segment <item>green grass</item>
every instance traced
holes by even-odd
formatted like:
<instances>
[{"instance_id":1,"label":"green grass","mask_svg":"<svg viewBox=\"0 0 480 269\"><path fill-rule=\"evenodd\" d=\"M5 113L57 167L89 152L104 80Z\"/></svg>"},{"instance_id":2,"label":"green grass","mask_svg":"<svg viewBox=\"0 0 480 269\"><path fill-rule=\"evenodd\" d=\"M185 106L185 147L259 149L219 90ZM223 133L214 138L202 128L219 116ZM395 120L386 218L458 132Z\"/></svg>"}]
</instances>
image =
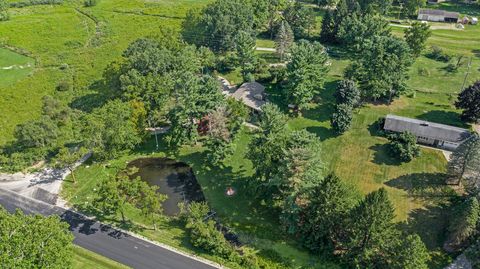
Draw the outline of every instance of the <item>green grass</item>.
<instances>
[{"instance_id":1,"label":"green grass","mask_svg":"<svg viewBox=\"0 0 480 269\"><path fill-rule=\"evenodd\" d=\"M23 55L14 52L7 49L0 48L0 78L1 76L0 85L0 90L26 77L31 74L35 63L33 59ZM7 94L7 92L0 92L3 95Z\"/></svg>"},{"instance_id":2,"label":"green grass","mask_svg":"<svg viewBox=\"0 0 480 269\"><path fill-rule=\"evenodd\" d=\"M80 247L74 245L73 269L126 269L130 267L128 267L109 259L90 251Z\"/></svg>"}]
</instances>

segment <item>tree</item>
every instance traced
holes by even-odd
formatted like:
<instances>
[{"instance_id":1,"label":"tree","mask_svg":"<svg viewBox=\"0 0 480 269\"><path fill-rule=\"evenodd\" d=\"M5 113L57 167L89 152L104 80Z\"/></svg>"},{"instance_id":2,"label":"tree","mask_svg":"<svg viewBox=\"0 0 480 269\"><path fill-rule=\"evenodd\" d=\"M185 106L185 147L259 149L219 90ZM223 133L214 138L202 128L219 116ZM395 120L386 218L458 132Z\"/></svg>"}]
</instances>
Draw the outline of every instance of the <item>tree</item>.
<instances>
[{"instance_id":1,"label":"tree","mask_svg":"<svg viewBox=\"0 0 480 269\"><path fill-rule=\"evenodd\" d=\"M332 127L337 134L341 134L345 133L348 129L350 129L353 118L353 108L348 104L338 104L335 111L332 115L331 119L331 123Z\"/></svg>"},{"instance_id":2,"label":"tree","mask_svg":"<svg viewBox=\"0 0 480 269\"><path fill-rule=\"evenodd\" d=\"M416 16L418 13L419 8L423 7L426 5L426 1L420 0L403 0L404 6L403 10L406 16Z\"/></svg>"},{"instance_id":3,"label":"tree","mask_svg":"<svg viewBox=\"0 0 480 269\"><path fill-rule=\"evenodd\" d=\"M416 136L409 132L405 132L399 133L392 134L388 137L390 141L388 145L389 147L389 151L392 157L398 158L400 160L404 162L409 162L420 154L420 149L418 145L417 146L417 141Z\"/></svg>"},{"instance_id":4,"label":"tree","mask_svg":"<svg viewBox=\"0 0 480 269\"><path fill-rule=\"evenodd\" d=\"M152 220L153 224L154 230L157 230L156 220L163 214L163 209L162 204L167 198L167 196L158 193L158 186L150 186L145 182L139 182L139 189L140 197L138 200L138 206L142 212L144 216Z\"/></svg>"},{"instance_id":5,"label":"tree","mask_svg":"<svg viewBox=\"0 0 480 269\"><path fill-rule=\"evenodd\" d=\"M391 202L388 198L387 192L384 187L367 195L357 206L353 208L348 219L345 241L341 242L342 248L345 249L343 256L347 262L357 267L362 268L371 267L375 268L377 265L385 262L384 254L392 240L399 236L395 228L394 217L394 208Z\"/></svg>"},{"instance_id":6,"label":"tree","mask_svg":"<svg viewBox=\"0 0 480 269\"><path fill-rule=\"evenodd\" d=\"M195 11L189 12L186 19L183 23L182 28L182 35L184 40L192 44L199 46L204 46L209 48L216 52L224 52L234 50L237 39L236 38L241 30L252 35L254 34L255 14L251 4L244 0L216 0L205 7L201 12Z\"/></svg>"},{"instance_id":7,"label":"tree","mask_svg":"<svg viewBox=\"0 0 480 269\"><path fill-rule=\"evenodd\" d=\"M0 205L0 268L72 268L73 246L72 242L74 238L67 223L61 221L58 216L45 217L38 215L26 215L18 209L14 214L10 214Z\"/></svg>"},{"instance_id":8,"label":"tree","mask_svg":"<svg viewBox=\"0 0 480 269\"><path fill-rule=\"evenodd\" d=\"M480 138L478 135L474 135L466 141L461 144L452 154L449 162L448 169L449 175L459 184L463 181L467 188L471 190L474 190L480 187Z\"/></svg>"},{"instance_id":9,"label":"tree","mask_svg":"<svg viewBox=\"0 0 480 269\"><path fill-rule=\"evenodd\" d=\"M388 268L397 269L429 269L428 262L430 258L429 252L425 245L421 239L417 234L412 234L408 235L403 235L396 240L394 240L392 245L387 256L391 258L389 263Z\"/></svg>"},{"instance_id":10,"label":"tree","mask_svg":"<svg viewBox=\"0 0 480 269\"><path fill-rule=\"evenodd\" d=\"M328 56L326 50L320 43L302 40L291 48L291 61L287 64L288 82L285 89L286 98L289 104L292 104L301 109L306 108L310 102L323 86L327 72L328 72Z\"/></svg>"},{"instance_id":11,"label":"tree","mask_svg":"<svg viewBox=\"0 0 480 269\"><path fill-rule=\"evenodd\" d=\"M405 39L410 48L412 53L414 57L418 57L425 48L427 39L430 37L431 33L430 27L428 24L416 21L412 23L411 28L406 28L404 32L405 34Z\"/></svg>"},{"instance_id":12,"label":"tree","mask_svg":"<svg viewBox=\"0 0 480 269\"><path fill-rule=\"evenodd\" d=\"M459 109L463 109L462 116L462 120L470 122L478 122L480 119L480 80L473 84L463 90L458 96L458 100L454 105Z\"/></svg>"},{"instance_id":13,"label":"tree","mask_svg":"<svg viewBox=\"0 0 480 269\"><path fill-rule=\"evenodd\" d=\"M356 193L333 173L324 178L315 170L310 170L306 172L301 189L287 198L285 208L283 209L281 218L289 234L300 235L300 241L309 249L316 252L321 250L333 253L337 241L343 231L342 225L350 210L354 205Z\"/></svg>"},{"instance_id":14,"label":"tree","mask_svg":"<svg viewBox=\"0 0 480 269\"><path fill-rule=\"evenodd\" d=\"M289 5L285 10L283 14L284 18L288 23L291 27L296 38L304 38L309 36L310 32L315 26L316 21L315 18L315 14L312 8L299 2L295 2Z\"/></svg>"},{"instance_id":15,"label":"tree","mask_svg":"<svg viewBox=\"0 0 480 269\"><path fill-rule=\"evenodd\" d=\"M336 36L337 40L342 44L347 46L351 51L358 53L365 49L364 46L368 44L366 40L372 40L377 37L391 37L391 31L387 20L378 15L354 13L342 19L341 23L339 26Z\"/></svg>"},{"instance_id":16,"label":"tree","mask_svg":"<svg viewBox=\"0 0 480 269\"><path fill-rule=\"evenodd\" d=\"M132 179L130 178L137 172L134 170L126 170L123 171L113 178L105 178L98 187L97 196L93 202L93 206L98 209L101 209L103 214L108 215L115 215L119 213L121 214L122 222L126 222L125 213L125 208L128 203L135 204L140 198L141 181L139 177Z\"/></svg>"},{"instance_id":17,"label":"tree","mask_svg":"<svg viewBox=\"0 0 480 269\"><path fill-rule=\"evenodd\" d=\"M408 70L413 62L410 49L405 41L394 37L386 36L376 36L370 40L366 40L361 53L362 57L358 58L354 63L347 68L345 74L348 79L353 79L357 81L362 93L362 97L375 100L382 99L391 102L393 98L398 96L407 90L406 82L408 77Z\"/></svg>"},{"instance_id":18,"label":"tree","mask_svg":"<svg viewBox=\"0 0 480 269\"><path fill-rule=\"evenodd\" d=\"M447 251L452 252L457 251L459 247L460 247L466 243L466 240L476 233L478 233L477 228L478 223L479 225L480 213L480 206L478 201L476 197L471 197L457 206L456 205L454 212L456 213L450 219L450 223L448 228L449 234L447 241L445 243L444 247Z\"/></svg>"},{"instance_id":19,"label":"tree","mask_svg":"<svg viewBox=\"0 0 480 269\"><path fill-rule=\"evenodd\" d=\"M0 0L0 21L5 21L9 20L10 17L8 11L9 3L5 0Z\"/></svg>"},{"instance_id":20,"label":"tree","mask_svg":"<svg viewBox=\"0 0 480 269\"><path fill-rule=\"evenodd\" d=\"M336 24L334 16L334 11L328 10L322 20L320 39L322 42L329 43L331 44L335 42L336 38L335 27Z\"/></svg>"},{"instance_id":21,"label":"tree","mask_svg":"<svg viewBox=\"0 0 480 269\"><path fill-rule=\"evenodd\" d=\"M71 149L66 147L62 147L57 154L53 161L56 168L62 169L66 168L69 170L73 180L73 183L76 183L76 178L74 172L75 167L76 165L81 159L83 157L87 154L87 150L85 148L75 149Z\"/></svg>"},{"instance_id":22,"label":"tree","mask_svg":"<svg viewBox=\"0 0 480 269\"><path fill-rule=\"evenodd\" d=\"M236 48L236 52L240 66L243 79L246 82L250 82L254 80L253 74L255 70L257 59L255 52L256 43L255 38L252 37L250 33L242 31L241 30L236 38L237 39Z\"/></svg>"},{"instance_id":23,"label":"tree","mask_svg":"<svg viewBox=\"0 0 480 269\"><path fill-rule=\"evenodd\" d=\"M294 39L293 32L287 21L282 21L278 30L275 41L277 54L278 53L280 55L280 59L283 63L285 54L288 52L294 41Z\"/></svg>"},{"instance_id":24,"label":"tree","mask_svg":"<svg viewBox=\"0 0 480 269\"><path fill-rule=\"evenodd\" d=\"M270 34L270 39L273 39L275 27L277 23L282 17L281 13L285 8L287 4L287 0L268 0L268 27Z\"/></svg>"},{"instance_id":25,"label":"tree","mask_svg":"<svg viewBox=\"0 0 480 269\"><path fill-rule=\"evenodd\" d=\"M14 136L17 140L18 144L25 148L44 147L52 146L55 142L59 135L59 130L57 125L47 116L43 116L38 120L29 121L19 125L15 127Z\"/></svg>"},{"instance_id":26,"label":"tree","mask_svg":"<svg viewBox=\"0 0 480 269\"><path fill-rule=\"evenodd\" d=\"M359 105L361 98L361 94L355 82L356 81L348 80L341 80L337 85L337 86L336 90L334 94L336 99L337 104L345 104L351 107L356 107Z\"/></svg>"},{"instance_id":27,"label":"tree","mask_svg":"<svg viewBox=\"0 0 480 269\"><path fill-rule=\"evenodd\" d=\"M97 5L99 1L100 0L85 0L84 2L84 6L87 7L92 7Z\"/></svg>"},{"instance_id":28,"label":"tree","mask_svg":"<svg viewBox=\"0 0 480 269\"><path fill-rule=\"evenodd\" d=\"M232 149L231 144L233 137L232 133L229 128L229 123L228 112L226 107L220 107L215 110L211 112L207 115L208 125L208 129L207 133L208 137L204 144L207 149L207 159L212 166L217 166L230 154Z\"/></svg>"}]
</instances>

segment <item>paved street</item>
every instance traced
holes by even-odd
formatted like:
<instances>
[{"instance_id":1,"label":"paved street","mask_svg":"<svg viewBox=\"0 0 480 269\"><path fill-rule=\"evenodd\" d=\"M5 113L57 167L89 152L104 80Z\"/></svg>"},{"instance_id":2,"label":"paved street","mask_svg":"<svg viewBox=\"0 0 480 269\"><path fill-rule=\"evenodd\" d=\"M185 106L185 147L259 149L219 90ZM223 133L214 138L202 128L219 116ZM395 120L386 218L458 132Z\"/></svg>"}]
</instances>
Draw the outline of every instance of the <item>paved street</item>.
<instances>
[{"instance_id":1,"label":"paved street","mask_svg":"<svg viewBox=\"0 0 480 269\"><path fill-rule=\"evenodd\" d=\"M23 196L8 190L0 189L0 204L9 211L12 212L17 208L21 209L26 213L34 213L48 216L54 214L58 215L69 224L75 237L74 242L75 244L133 268L146 269L211 269L215 267L181 254L172 251L144 240L129 235L96 221L90 220L74 212Z\"/></svg>"}]
</instances>

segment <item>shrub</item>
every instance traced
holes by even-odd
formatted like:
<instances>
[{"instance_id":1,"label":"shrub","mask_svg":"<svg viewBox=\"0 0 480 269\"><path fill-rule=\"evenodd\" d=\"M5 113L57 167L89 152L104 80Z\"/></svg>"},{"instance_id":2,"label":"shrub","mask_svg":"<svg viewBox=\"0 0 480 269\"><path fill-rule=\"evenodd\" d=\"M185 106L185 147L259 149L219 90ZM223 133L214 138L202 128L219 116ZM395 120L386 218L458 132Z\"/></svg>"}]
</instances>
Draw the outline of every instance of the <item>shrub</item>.
<instances>
[{"instance_id":1,"label":"shrub","mask_svg":"<svg viewBox=\"0 0 480 269\"><path fill-rule=\"evenodd\" d=\"M70 88L70 84L67 82L65 81L63 81L59 83L56 88L57 91L68 91Z\"/></svg>"},{"instance_id":2,"label":"shrub","mask_svg":"<svg viewBox=\"0 0 480 269\"><path fill-rule=\"evenodd\" d=\"M412 133L408 132L404 132L402 133L398 133L392 134L388 137L390 141L388 145L390 154L394 157L404 162L408 162L412 160L420 154L420 149L417 143L417 139Z\"/></svg>"},{"instance_id":3,"label":"shrub","mask_svg":"<svg viewBox=\"0 0 480 269\"><path fill-rule=\"evenodd\" d=\"M357 87L355 82L351 80L343 80L338 83L335 94L335 97L338 104L346 104L352 107L357 107L360 101L360 92L358 88Z\"/></svg>"},{"instance_id":4,"label":"shrub","mask_svg":"<svg viewBox=\"0 0 480 269\"><path fill-rule=\"evenodd\" d=\"M332 127L336 133L341 134L345 132L351 127L351 123L353 118L353 109L350 105L346 104L340 104L336 106L336 110L332 115L331 119L331 123Z\"/></svg>"},{"instance_id":5,"label":"shrub","mask_svg":"<svg viewBox=\"0 0 480 269\"><path fill-rule=\"evenodd\" d=\"M92 7L97 5L99 1L100 0L85 0L84 2L84 6L87 7Z\"/></svg>"},{"instance_id":6,"label":"shrub","mask_svg":"<svg viewBox=\"0 0 480 269\"><path fill-rule=\"evenodd\" d=\"M10 3L10 7L15 8L21 8L29 6L40 5L61 5L63 2L63 0L24 0L26 1L14 2Z\"/></svg>"},{"instance_id":7,"label":"shrub","mask_svg":"<svg viewBox=\"0 0 480 269\"><path fill-rule=\"evenodd\" d=\"M431 52L426 56L428 57L435 60L444 62L448 62L450 61L452 57L448 54L443 51L440 47L436 46L432 46L431 48Z\"/></svg>"}]
</instances>

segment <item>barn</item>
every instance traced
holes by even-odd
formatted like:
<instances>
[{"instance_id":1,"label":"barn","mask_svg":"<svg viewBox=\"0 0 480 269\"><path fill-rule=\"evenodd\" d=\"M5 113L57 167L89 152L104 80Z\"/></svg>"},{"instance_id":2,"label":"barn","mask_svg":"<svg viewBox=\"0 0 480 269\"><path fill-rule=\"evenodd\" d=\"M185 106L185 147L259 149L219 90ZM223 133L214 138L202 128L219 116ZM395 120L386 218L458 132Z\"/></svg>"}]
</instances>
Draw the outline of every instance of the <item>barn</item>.
<instances>
[{"instance_id":1,"label":"barn","mask_svg":"<svg viewBox=\"0 0 480 269\"><path fill-rule=\"evenodd\" d=\"M420 9L419 12L418 16L418 20L426 21L439 22L447 22L454 23L458 22L460 15L458 12L449 12L444 10L430 9Z\"/></svg>"},{"instance_id":2,"label":"barn","mask_svg":"<svg viewBox=\"0 0 480 269\"><path fill-rule=\"evenodd\" d=\"M387 115L385 119L384 130L391 132L403 132L407 131L415 135L417 138L418 143L449 150L454 150L461 144L471 136L471 134L469 130L452 126L403 117L392 115Z\"/></svg>"}]
</instances>

